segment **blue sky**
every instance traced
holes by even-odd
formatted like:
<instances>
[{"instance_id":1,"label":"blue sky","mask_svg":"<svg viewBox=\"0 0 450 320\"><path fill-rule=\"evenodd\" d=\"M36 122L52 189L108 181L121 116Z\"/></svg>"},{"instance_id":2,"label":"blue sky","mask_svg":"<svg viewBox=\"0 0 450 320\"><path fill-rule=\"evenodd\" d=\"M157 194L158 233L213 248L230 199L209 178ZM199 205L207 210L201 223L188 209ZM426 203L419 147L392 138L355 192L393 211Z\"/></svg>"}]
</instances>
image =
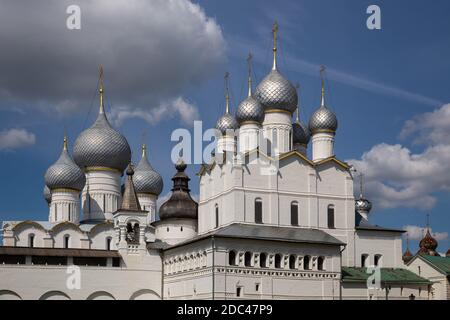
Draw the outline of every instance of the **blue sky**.
<instances>
[{"instance_id":1,"label":"blue sky","mask_svg":"<svg viewBox=\"0 0 450 320\"><path fill-rule=\"evenodd\" d=\"M447 251L450 243L444 233L450 230L449 174L429 166L445 163L445 153L434 150L436 146L444 150L450 142L438 140L450 136L446 122L435 125L433 121L447 115L442 106L449 102L450 64L450 21L446 15L450 8L450 3L444 0L426 1L422 0L370 1L359 0L247 1L205 1L193 1L205 12L193 14L201 17L194 22L214 28L199 35L193 27L185 43L176 37L177 27L162 23L158 33L137 35L141 41L154 42L171 51L168 55L156 46L151 49L134 44L127 47L136 50L136 64L129 67L120 54L124 49L103 40L123 35L133 39L133 22L123 21L113 33L94 40L90 38L89 10L99 10L79 1L68 2L78 3L87 20L79 31L65 31L63 40L57 35L45 36L54 25L37 22L20 31L20 43L10 35L16 32L14 25L0 34L4 47L23 46L30 49L0 53L0 93L0 125L0 132L15 129L25 130L36 138L25 137L21 143L0 149L1 181L0 220L47 219L47 206L42 197L43 177L46 169L59 155L65 126L72 146L77 135L92 123L96 115L98 102L95 92L98 63L105 64L107 108L120 131L125 134L134 152L133 160L138 161L140 143L147 142L151 163L163 176L165 184L163 195L169 193L174 167L170 165L171 133L175 128L190 127L191 118L182 116L168 106L174 98L182 97L184 103L192 107L190 115L203 121L205 127L212 127L224 109L223 74L228 70L231 75L231 104L233 112L246 93L246 57L250 50L254 56L254 84L261 80L271 67L271 27L274 20L279 22L279 68L292 82L300 84L301 118L306 121L319 104L320 92L319 65L327 65L327 103L338 115L339 127L336 138L336 154L339 159L361 161L360 166L368 171L366 196L375 201L370 221L387 227L424 226L426 213L430 213L432 231L440 233L440 251ZM397 168L402 168L401 157L396 160L387 146L396 145L410 153L408 168L427 173L410 179L404 174L395 174ZM368 30L366 26L366 9L372 3L381 7L381 30ZM69 41L83 47L83 52L65 50L63 46L50 48L52 41ZM198 194L197 166L190 166L192 193ZM64 4L59 11L52 12L56 26L66 19ZM170 108L160 116L143 117L148 110ZM35 57L43 51L58 57L62 61ZM79 56L99 51L98 55L88 61L79 61ZM160 57L165 69L151 64L153 55ZM382 165L374 163L373 159L385 155L391 159ZM412 121L410 133L401 135L408 120ZM14 88L8 84L10 71L18 85ZM143 87L136 86L132 74L138 74ZM381 172L385 167L395 173L387 177ZM361 159L362 155L376 147L371 156ZM186 43L195 43L189 56ZM18 8L9 7L9 15L13 16ZM395 196L390 197L390 190L401 191ZM374 200L384 196L390 199L383 202ZM33 17L50 13L35 11ZM33 37L47 39L36 44ZM417 240L411 240L411 246L415 251ZM381 192L380 184L391 189ZM119 121L118 110L126 117ZM141 13L151 19L151 11ZM183 28L193 21L186 18ZM422 121L423 117L430 118L425 126ZM443 111L433 118L431 112ZM130 110L140 110L130 117ZM188 10L182 14L188 16L193 10ZM165 47L164 41L174 41ZM423 136L422 141L416 141L418 136ZM169 13L177 15L176 8ZM20 61L27 61L27 68ZM83 72L91 72L88 78Z\"/></svg>"}]
</instances>

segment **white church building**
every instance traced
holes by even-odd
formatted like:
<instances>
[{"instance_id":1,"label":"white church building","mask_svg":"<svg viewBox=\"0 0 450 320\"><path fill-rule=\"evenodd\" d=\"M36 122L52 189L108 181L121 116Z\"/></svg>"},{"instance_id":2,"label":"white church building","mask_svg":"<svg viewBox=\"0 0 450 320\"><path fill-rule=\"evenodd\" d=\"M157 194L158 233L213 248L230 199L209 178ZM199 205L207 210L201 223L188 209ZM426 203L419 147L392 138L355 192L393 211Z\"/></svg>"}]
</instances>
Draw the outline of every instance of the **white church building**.
<instances>
[{"instance_id":1,"label":"white church building","mask_svg":"<svg viewBox=\"0 0 450 320\"><path fill-rule=\"evenodd\" d=\"M131 151L126 138L111 126L104 111L102 80L99 89L100 103L98 117L92 126L81 133L75 141L72 155L65 137L60 158L46 171L44 194L49 206L48 221L3 221L3 244L0 248L0 299L356 299L432 299L433 281L404 264L402 252L402 231L373 225L368 221L372 204L361 195L354 198L354 170L334 154L334 141L338 126L337 117L327 105L323 78L320 105L306 124L298 118L298 90L282 75L277 66L276 28L274 28L273 67L253 92L250 75L248 96L238 107L235 114L230 113L228 93L225 100L225 113L217 122L217 147L210 163L203 164L198 174L199 192L198 203L191 198L185 163L181 160L176 163L171 197L157 210L156 202L163 188L162 178L148 161L146 146L142 146L142 158L136 167L131 164Z\"/></svg>"}]
</instances>

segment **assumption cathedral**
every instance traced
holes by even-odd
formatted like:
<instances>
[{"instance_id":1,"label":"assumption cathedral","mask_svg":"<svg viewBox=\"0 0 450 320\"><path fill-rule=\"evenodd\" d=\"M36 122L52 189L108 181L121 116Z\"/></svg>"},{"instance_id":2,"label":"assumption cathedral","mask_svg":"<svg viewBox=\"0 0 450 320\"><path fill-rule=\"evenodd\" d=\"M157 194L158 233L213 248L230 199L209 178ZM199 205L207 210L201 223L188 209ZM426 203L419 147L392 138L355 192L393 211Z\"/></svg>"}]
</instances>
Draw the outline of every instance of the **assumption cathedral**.
<instances>
[{"instance_id":1,"label":"assumption cathedral","mask_svg":"<svg viewBox=\"0 0 450 320\"><path fill-rule=\"evenodd\" d=\"M92 126L80 133L71 149L66 136L62 144L61 154L45 173L44 197L48 204L48 221L4 221L2 227L3 243L0 247L0 299L280 299L450 299L450 257L437 254L437 243L428 230L415 256L409 251L402 253L402 231L370 224L371 202L361 194L354 198L354 169L335 155L334 145L338 124L338 117L327 105L323 78L319 105L307 123L299 118L297 89L283 76L277 65L277 27L273 31L273 66L254 90L249 70L248 97L240 103L235 114L230 113L228 92L225 101L225 112L217 121L217 146L209 162L202 165L194 182L186 173L187 164L181 159L175 164L170 198L158 209L157 200L163 189L162 177L150 163L145 144L138 165L131 164L131 150L126 138L111 126L104 108L103 72L100 76L98 116ZM199 183L198 203L190 195L191 183Z\"/></svg>"}]
</instances>

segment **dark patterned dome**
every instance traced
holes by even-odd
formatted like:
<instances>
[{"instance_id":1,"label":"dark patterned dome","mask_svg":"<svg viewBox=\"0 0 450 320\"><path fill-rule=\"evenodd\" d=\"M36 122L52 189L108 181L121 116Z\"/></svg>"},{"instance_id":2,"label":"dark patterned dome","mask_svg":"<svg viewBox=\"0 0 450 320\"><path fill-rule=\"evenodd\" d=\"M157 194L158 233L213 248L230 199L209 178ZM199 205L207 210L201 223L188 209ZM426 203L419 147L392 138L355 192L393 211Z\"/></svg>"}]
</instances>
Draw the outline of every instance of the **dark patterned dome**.
<instances>
[{"instance_id":1,"label":"dark patterned dome","mask_svg":"<svg viewBox=\"0 0 450 320\"><path fill-rule=\"evenodd\" d=\"M160 195L162 191L163 187L163 181L161 175L153 169L149 162L147 156L146 147L144 144L142 147L142 157L138 165L135 169L133 179L136 192L141 193L148 193L156 195Z\"/></svg>"},{"instance_id":2,"label":"dark patterned dome","mask_svg":"<svg viewBox=\"0 0 450 320\"><path fill-rule=\"evenodd\" d=\"M438 244L435 238L433 238L429 230L429 228L424 238L420 241L419 246L421 248L423 248L429 251L436 251L436 249L438 246Z\"/></svg>"},{"instance_id":3,"label":"dark patterned dome","mask_svg":"<svg viewBox=\"0 0 450 320\"><path fill-rule=\"evenodd\" d=\"M51 191L58 188L67 189L71 189L81 191L84 187L86 181L85 176L81 169L76 165L70 156L67 149L67 140L65 137L64 142L64 146L61 154L59 158L53 165L49 167L45 174L45 183Z\"/></svg>"},{"instance_id":4,"label":"dark patterned dome","mask_svg":"<svg viewBox=\"0 0 450 320\"><path fill-rule=\"evenodd\" d=\"M171 197L162 205L159 211L160 220L175 218L192 219L197 219L198 211L198 204L192 199L190 195L189 182L190 178L184 172L187 166L184 162L180 161L176 165L177 172L172 179L173 185Z\"/></svg>"},{"instance_id":5,"label":"dark patterned dome","mask_svg":"<svg viewBox=\"0 0 450 320\"><path fill-rule=\"evenodd\" d=\"M74 147L74 160L81 168L90 167L103 167L117 169L122 173L131 160L131 151L128 143L124 136L112 128L105 115L103 106L101 106L97 119L91 127L82 132L75 142Z\"/></svg>"},{"instance_id":6,"label":"dark patterned dome","mask_svg":"<svg viewBox=\"0 0 450 320\"><path fill-rule=\"evenodd\" d=\"M262 104L265 109L275 109L287 111L293 113L297 107L298 98L296 89L290 82L281 75L279 71L274 68L261 82L257 87L255 93L255 98Z\"/></svg>"},{"instance_id":7,"label":"dark patterned dome","mask_svg":"<svg viewBox=\"0 0 450 320\"><path fill-rule=\"evenodd\" d=\"M307 146L310 141L311 136L310 133L309 128L303 123L299 121L295 122L292 126L293 128L293 143L302 145Z\"/></svg>"}]
</instances>

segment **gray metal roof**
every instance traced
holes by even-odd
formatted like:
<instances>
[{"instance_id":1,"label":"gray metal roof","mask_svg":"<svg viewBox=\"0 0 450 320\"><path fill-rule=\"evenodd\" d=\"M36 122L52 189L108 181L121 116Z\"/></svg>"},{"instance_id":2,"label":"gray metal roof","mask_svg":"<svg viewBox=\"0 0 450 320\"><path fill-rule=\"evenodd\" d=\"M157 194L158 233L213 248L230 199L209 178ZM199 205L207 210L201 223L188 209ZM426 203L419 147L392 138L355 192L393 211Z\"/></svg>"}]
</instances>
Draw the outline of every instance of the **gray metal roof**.
<instances>
[{"instance_id":1,"label":"gray metal roof","mask_svg":"<svg viewBox=\"0 0 450 320\"><path fill-rule=\"evenodd\" d=\"M175 245L170 247L171 248L177 247L213 236L217 238L230 238L256 240L277 241L283 242L306 243L312 243L334 245L345 245L345 243L341 241L321 230L315 229L308 229L287 227L260 225L238 223L234 223L202 235L192 239Z\"/></svg>"}]
</instances>

